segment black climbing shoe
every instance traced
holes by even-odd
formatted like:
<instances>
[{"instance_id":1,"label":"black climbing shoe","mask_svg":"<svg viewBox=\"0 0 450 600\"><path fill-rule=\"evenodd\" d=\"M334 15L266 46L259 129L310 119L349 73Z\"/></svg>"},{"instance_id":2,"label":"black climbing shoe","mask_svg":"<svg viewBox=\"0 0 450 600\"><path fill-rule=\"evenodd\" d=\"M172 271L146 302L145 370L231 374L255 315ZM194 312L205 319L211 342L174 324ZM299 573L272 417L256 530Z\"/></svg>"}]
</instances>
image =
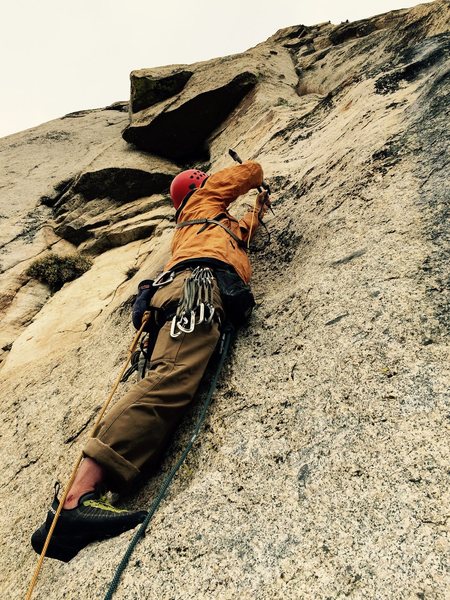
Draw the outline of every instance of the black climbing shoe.
<instances>
[{"instance_id":1,"label":"black climbing shoe","mask_svg":"<svg viewBox=\"0 0 450 600\"><path fill-rule=\"evenodd\" d=\"M97 492L91 492L83 495L79 501L78 506L72 509L62 509L45 556L66 562L70 561L80 550L90 543L116 536L134 527L145 520L147 513L143 511L133 512L116 508L109 503ZM44 545L47 534L50 528L59 503L56 494L48 514L45 523L38 528L32 535L31 542L33 549L40 554Z\"/></svg>"}]
</instances>

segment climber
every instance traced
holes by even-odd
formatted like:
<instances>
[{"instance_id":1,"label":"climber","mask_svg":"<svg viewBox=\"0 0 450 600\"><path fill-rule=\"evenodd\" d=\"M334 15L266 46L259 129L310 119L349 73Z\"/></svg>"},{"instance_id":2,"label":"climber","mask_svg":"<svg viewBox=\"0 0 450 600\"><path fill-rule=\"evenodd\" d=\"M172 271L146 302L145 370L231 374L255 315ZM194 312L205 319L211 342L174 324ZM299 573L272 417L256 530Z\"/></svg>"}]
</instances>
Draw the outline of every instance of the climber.
<instances>
[{"instance_id":1,"label":"climber","mask_svg":"<svg viewBox=\"0 0 450 600\"><path fill-rule=\"evenodd\" d=\"M251 271L247 250L248 244L270 202L267 190L258 194L254 208L239 221L230 215L227 208L239 196L262 184L263 174L260 164L251 161L219 171L210 176L196 169L186 170L175 177L170 188L177 223L172 243L172 256L152 290L151 310L159 329L146 376L125 395L104 418L93 437L89 438L83 450L84 457L66 499L47 551L47 556L67 562L89 543L118 535L142 522L147 514L143 511L134 512L116 508L105 499L104 491L123 492L146 470L156 466L176 427L192 400L219 338L221 325L230 318L238 325L254 304L248 283ZM45 522L34 533L31 540L34 550L40 554L59 503L57 489Z\"/></svg>"}]
</instances>

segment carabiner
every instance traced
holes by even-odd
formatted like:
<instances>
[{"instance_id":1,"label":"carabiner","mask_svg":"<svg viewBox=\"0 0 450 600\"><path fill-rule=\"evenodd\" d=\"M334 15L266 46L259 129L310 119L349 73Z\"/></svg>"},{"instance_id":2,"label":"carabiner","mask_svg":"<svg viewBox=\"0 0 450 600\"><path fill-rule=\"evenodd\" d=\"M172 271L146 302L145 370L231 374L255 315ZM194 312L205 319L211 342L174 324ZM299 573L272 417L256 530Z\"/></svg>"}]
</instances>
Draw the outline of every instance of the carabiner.
<instances>
[{"instance_id":1,"label":"carabiner","mask_svg":"<svg viewBox=\"0 0 450 600\"><path fill-rule=\"evenodd\" d=\"M170 336L173 338L177 338L183 332L179 331L178 333L176 333L177 323L177 318L178 317L174 316L171 323Z\"/></svg>"},{"instance_id":2,"label":"carabiner","mask_svg":"<svg viewBox=\"0 0 450 600\"><path fill-rule=\"evenodd\" d=\"M174 280L176 274L175 271L163 271L153 282L153 287L161 287L170 283Z\"/></svg>"},{"instance_id":3,"label":"carabiner","mask_svg":"<svg viewBox=\"0 0 450 600\"><path fill-rule=\"evenodd\" d=\"M194 331L195 325L195 312L191 310L190 315L189 325L187 328L183 325L188 323L188 319L185 315L177 322L177 326L180 331L184 333L190 333Z\"/></svg>"},{"instance_id":4,"label":"carabiner","mask_svg":"<svg viewBox=\"0 0 450 600\"><path fill-rule=\"evenodd\" d=\"M215 311L215 310L214 306L210 303L206 303L206 307L209 311L209 316L206 320L205 318L205 323L210 324L212 321Z\"/></svg>"},{"instance_id":5,"label":"carabiner","mask_svg":"<svg viewBox=\"0 0 450 600\"><path fill-rule=\"evenodd\" d=\"M196 320L196 324L201 324L205 319L205 305L202 301L198 306L199 312L199 316L197 322Z\"/></svg>"}]
</instances>

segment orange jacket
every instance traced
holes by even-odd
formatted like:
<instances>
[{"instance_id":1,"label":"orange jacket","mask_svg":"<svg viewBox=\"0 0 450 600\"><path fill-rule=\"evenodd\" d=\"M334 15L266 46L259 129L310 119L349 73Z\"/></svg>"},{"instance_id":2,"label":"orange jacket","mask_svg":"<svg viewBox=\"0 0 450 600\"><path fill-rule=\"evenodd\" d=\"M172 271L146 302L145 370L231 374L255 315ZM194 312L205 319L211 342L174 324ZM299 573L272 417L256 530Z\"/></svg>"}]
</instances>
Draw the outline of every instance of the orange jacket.
<instances>
[{"instance_id":1,"label":"orange jacket","mask_svg":"<svg viewBox=\"0 0 450 600\"><path fill-rule=\"evenodd\" d=\"M237 237L246 242L256 229L258 225L258 219L257 212L249 211L240 221L229 215L228 207L239 196L261 185L263 178L263 172L261 167L258 163L249 161L217 172L206 179L203 187L197 189L180 208L176 219L179 223L196 219L211 218L217 217L221 213L226 213L226 218L220 219L222 223L232 231ZM230 264L245 282L249 282L251 275L251 267L245 248L239 246L229 233L219 225L210 225L200 231L205 226L201 224L196 224L176 229L172 243L172 257L163 270L169 270L178 263L187 260L198 258L211 258Z\"/></svg>"}]
</instances>

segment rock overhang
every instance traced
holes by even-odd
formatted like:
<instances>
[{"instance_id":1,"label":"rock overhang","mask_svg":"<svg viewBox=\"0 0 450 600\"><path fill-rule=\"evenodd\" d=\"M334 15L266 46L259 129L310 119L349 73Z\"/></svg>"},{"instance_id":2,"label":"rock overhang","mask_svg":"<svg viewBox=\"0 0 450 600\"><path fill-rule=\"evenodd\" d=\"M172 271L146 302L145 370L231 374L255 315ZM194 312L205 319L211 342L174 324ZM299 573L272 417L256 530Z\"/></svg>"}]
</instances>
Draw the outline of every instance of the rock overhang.
<instances>
[{"instance_id":1,"label":"rock overhang","mask_svg":"<svg viewBox=\"0 0 450 600\"><path fill-rule=\"evenodd\" d=\"M132 118L130 125L123 131L123 138L128 142L143 150L180 162L195 159L207 159L209 155L207 144L207 140L210 135L229 115L246 95L254 88L258 79L257 74L249 71L244 71L235 76L223 85L201 92L171 108L170 104L158 111L142 111Z\"/></svg>"}]
</instances>

